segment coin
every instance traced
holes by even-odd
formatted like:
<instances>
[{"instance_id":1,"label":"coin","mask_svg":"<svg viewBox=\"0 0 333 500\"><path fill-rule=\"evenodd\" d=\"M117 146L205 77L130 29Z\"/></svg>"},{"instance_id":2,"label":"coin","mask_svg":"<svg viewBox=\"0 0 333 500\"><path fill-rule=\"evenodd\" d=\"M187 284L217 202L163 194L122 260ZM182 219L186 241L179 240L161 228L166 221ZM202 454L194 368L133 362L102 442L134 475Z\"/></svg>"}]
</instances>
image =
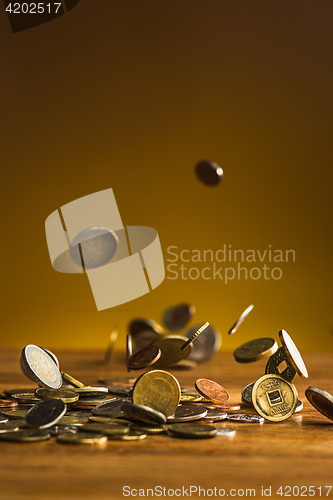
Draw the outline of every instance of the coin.
<instances>
[{"instance_id":1,"label":"coin","mask_svg":"<svg viewBox=\"0 0 333 500\"><path fill-rule=\"evenodd\" d=\"M22 420L20 419L25 419L27 412L28 414L29 409L19 409L15 410L5 411L4 414L6 416L10 419L17 419Z\"/></svg>"},{"instance_id":2,"label":"coin","mask_svg":"<svg viewBox=\"0 0 333 500\"><path fill-rule=\"evenodd\" d=\"M6 397L11 398L14 394L25 393L33 393L35 389L35 387L33 388L29 387L31 388L7 389L6 390L5 388L4 393L6 396Z\"/></svg>"},{"instance_id":3,"label":"coin","mask_svg":"<svg viewBox=\"0 0 333 500\"><path fill-rule=\"evenodd\" d=\"M131 421L120 418L107 417L101 416L93 416L93 415L88 417L89 421L101 423L106 423L110 425L131 425L132 423Z\"/></svg>"},{"instance_id":4,"label":"coin","mask_svg":"<svg viewBox=\"0 0 333 500\"><path fill-rule=\"evenodd\" d=\"M110 395L97 395L95 396L88 397L84 398L81 398L77 401L70 403L70 407L76 409L81 408L88 407L92 406L93 407L98 405L104 402L110 401L114 401L116 398L115 398Z\"/></svg>"},{"instance_id":5,"label":"coin","mask_svg":"<svg viewBox=\"0 0 333 500\"><path fill-rule=\"evenodd\" d=\"M228 415L227 419L230 421L236 422L253 423L263 423L265 419L262 416L254 414L238 414L234 415Z\"/></svg>"},{"instance_id":6,"label":"coin","mask_svg":"<svg viewBox=\"0 0 333 500\"><path fill-rule=\"evenodd\" d=\"M62 443L71 444L100 444L108 442L108 438L106 435L88 432L78 432L76 433L69 433L61 434L57 436L57 441Z\"/></svg>"},{"instance_id":7,"label":"coin","mask_svg":"<svg viewBox=\"0 0 333 500\"><path fill-rule=\"evenodd\" d=\"M311 386L306 389L305 394L308 400L311 404L315 408L321 413L329 419L333 420L333 396L324 390L313 386Z\"/></svg>"},{"instance_id":8,"label":"coin","mask_svg":"<svg viewBox=\"0 0 333 500\"><path fill-rule=\"evenodd\" d=\"M102 423L87 423L89 424L84 424L81 428L80 426L80 431L87 432L91 432L103 434L109 436L116 436L128 434L130 429L129 426L120 426L110 425Z\"/></svg>"},{"instance_id":9,"label":"coin","mask_svg":"<svg viewBox=\"0 0 333 500\"><path fill-rule=\"evenodd\" d=\"M81 231L72 241L69 249L72 260L80 267L84 266L85 269L95 269L103 266L112 260L117 251L119 243L119 238L115 232L103 226L92 226Z\"/></svg>"},{"instance_id":10,"label":"coin","mask_svg":"<svg viewBox=\"0 0 333 500\"><path fill-rule=\"evenodd\" d=\"M195 387L198 392L204 397L214 402L219 403L225 403L229 399L229 395L227 391L220 385L213 381L206 379L198 379L195 383Z\"/></svg>"},{"instance_id":11,"label":"coin","mask_svg":"<svg viewBox=\"0 0 333 500\"><path fill-rule=\"evenodd\" d=\"M134 424L131 427L131 432L137 432L148 435L165 434L167 433L167 429L163 426L156 425L152 425L144 424L146 425L136 424L138 425Z\"/></svg>"},{"instance_id":12,"label":"coin","mask_svg":"<svg viewBox=\"0 0 333 500\"><path fill-rule=\"evenodd\" d=\"M174 364L181 360L185 358L191 353L192 349L192 344L185 348L187 349L181 350L181 349L187 339L182 336L170 335L166 335L160 338L153 342L152 346L153 345L160 349L161 353L160 357L155 366L164 367Z\"/></svg>"},{"instance_id":13,"label":"coin","mask_svg":"<svg viewBox=\"0 0 333 500\"><path fill-rule=\"evenodd\" d=\"M58 425L69 426L67 425L76 426L81 426L89 422L89 413L86 417L82 416L71 416L71 415L67 413L67 414L61 417L57 423Z\"/></svg>"},{"instance_id":14,"label":"coin","mask_svg":"<svg viewBox=\"0 0 333 500\"><path fill-rule=\"evenodd\" d=\"M167 422L176 423L176 422L191 421L201 419L207 415L207 409L200 407L192 405L180 404L176 409L174 413L167 418Z\"/></svg>"},{"instance_id":15,"label":"coin","mask_svg":"<svg viewBox=\"0 0 333 500\"><path fill-rule=\"evenodd\" d=\"M59 399L65 403L69 403L77 401L79 399L79 395L75 391L68 389L63 388L57 389L36 388L35 395L42 400Z\"/></svg>"},{"instance_id":16,"label":"coin","mask_svg":"<svg viewBox=\"0 0 333 500\"><path fill-rule=\"evenodd\" d=\"M140 431L136 431L135 430L131 431L127 434L120 436L115 436L109 437L109 440L113 440L132 441L136 441L140 440L145 439L147 438L147 434Z\"/></svg>"},{"instance_id":17,"label":"coin","mask_svg":"<svg viewBox=\"0 0 333 500\"><path fill-rule=\"evenodd\" d=\"M114 328L110 335L110 336L107 348L105 352L104 358L104 362L107 363L110 361L111 355L115 344L118 338L118 336L119 332L117 328Z\"/></svg>"},{"instance_id":18,"label":"coin","mask_svg":"<svg viewBox=\"0 0 333 500\"><path fill-rule=\"evenodd\" d=\"M34 392L26 392L24 393L17 393L12 395L12 398L18 403L29 404L33 405L35 403L40 402L41 399L36 397L35 396Z\"/></svg>"},{"instance_id":19,"label":"coin","mask_svg":"<svg viewBox=\"0 0 333 500\"><path fill-rule=\"evenodd\" d=\"M195 165L195 171L196 175L201 182L207 186L215 186L219 184L223 178L223 171L221 167L215 163L211 161L207 160L202 160Z\"/></svg>"},{"instance_id":20,"label":"coin","mask_svg":"<svg viewBox=\"0 0 333 500\"><path fill-rule=\"evenodd\" d=\"M295 412L296 413L302 410L303 408L303 402L299 400L298 400L296 405Z\"/></svg>"},{"instance_id":21,"label":"coin","mask_svg":"<svg viewBox=\"0 0 333 500\"><path fill-rule=\"evenodd\" d=\"M122 404L123 404L129 400L124 398L118 398L120 399L109 400L111 401L104 402L96 406L92 411L92 415L95 416L113 417L118 416L124 416L124 412L121 409Z\"/></svg>"},{"instance_id":22,"label":"coin","mask_svg":"<svg viewBox=\"0 0 333 500\"><path fill-rule=\"evenodd\" d=\"M34 345L28 344L22 351L20 363L23 373L31 380L38 383L39 385L53 389L57 389L61 387L62 383L62 377L58 367L51 357L42 349Z\"/></svg>"},{"instance_id":23,"label":"coin","mask_svg":"<svg viewBox=\"0 0 333 500\"><path fill-rule=\"evenodd\" d=\"M184 329L189 322L192 318L195 312L195 307L185 303L179 305L168 308L164 313L162 318L162 322L166 329L170 331L176 332Z\"/></svg>"},{"instance_id":24,"label":"coin","mask_svg":"<svg viewBox=\"0 0 333 500\"><path fill-rule=\"evenodd\" d=\"M279 375L290 382L293 380L296 375L296 371L290 361L286 351L285 347L282 346L268 359L265 370L265 374L274 374ZM284 361L287 366L281 373L279 367Z\"/></svg>"},{"instance_id":25,"label":"coin","mask_svg":"<svg viewBox=\"0 0 333 500\"><path fill-rule=\"evenodd\" d=\"M140 370L145 368L151 365L157 361L161 357L161 352L159 348L153 345L151 345L140 349L130 356L127 362L128 367L132 370Z\"/></svg>"},{"instance_id":26,"label":"coin","mask_svg":"<svg viewBox=\"0 0 333 500\"><path fill-rule=\"evenodd\" d=\"M77 394L78 394L80 398L97 396L101 394L108 393L108 388L106 387L93 387L87 386L83 388L75 388L73 391Z\"/></svg>"},{"instance_id":27,"label":"coin","mask_svg":"<svg viewBox=\"0 0 333 500\"><path fill-rule=\"evenodd\" d=\"M3 408L7 408L14 407L18 406L18 402L13 400L5 399L0 399L0 407Z\"/></svg>"},{"instance_id":28,"label":"coin","mask_svg":"<svg viewBox=\"0 0 333 500\"><path fill-rule=\"evenodd\" d=\"M229 336L230 335L236 332L236 331L241 324L246 318L253 309L254 307L254 305L249 305L251 306L247 307L228 332Z\"/></svg>"},{"instance_id":29,"label":"coin","mask_svg":"<svg viewBox=\"0 0 333 500\"><path fill-rule=\"evenodd\" d=\"M273 354L277 350L278 346L277 342L273 339L269 338L258 338L245 343L238 347L234 352L234 356L237 362L244 363L256 361L269 356Z\"/></svg>"},{"instance_id":30,"label":"coin","mask_svg":"<svg viewBox=\"0 0 333 500\"><path fill-rule=\"evenodd\" d=\"M61 425L55 425L48 428L48 432L52 435L50 436L57 436L61 434L70 433L76 433L78 432L78 428L77 426L73 426L67 425L69 426Z\"/></svg>"},{"instance_id":31,"label":"coin","mask_svg":"<svg viewBox=\"0 0 333 500\"><path fill-rule=\"evenodd\" d=\"M38 346L42 349L51 357L54 362L58 367L59 369L59 363L58 359L55 355L54 353L47 349L40 346Z\"/></svg>"},{"instance_id":32,"label":"coin","mask_svg":"<svg viewBox=\"0 0 333 500\"><path fill-rule=\"evenodd\" d=\"M133 345L132 338L131 334L127 334L126 341L126 351L127 367L127 371L130 372L131 370L128 365L128 361L131 356L132 356L133 350Z\"/></svg>"},{"instance_id":33,"label":"coin","mask_svg":"<svg viewBox=\"0 0 333 500\"><path fill-rule=\"evenodd\" d=\"M59 399L50 399L36 404L28 411L25 418L26 422L29 427L34 427L44 429L53 425L57 423L65 413L67 408L65 403Z\"/></svg>"},{"instance_id":34,"label":"coin","mask_svg":"<svg viewBox=\"0 0 333 500\"><path fill-rule=\"evenodd\" d=\"M0 426L0 434L4 433L18 431L19 429L19 427L14 421L10 423L1 423Z\"/></svg>"},{"instance_id":35,"label":"coin","mask_svg":"<svg viewBox=\"0 0 333 500\"><path fill-rule=\"evenodd\" d=\"M280 340L284 347L291 363L296 371L300 376L304 378L308 378L308 373L306 367L302 358L296 346L293 341L289 335L285 330L281 330L279 333Z\"/></svg>"},{"instance_id":36,"label":"coin","mask_svg":"<svg viewBox=\"0 0 333 500\"><path fill-rule=\"evenodd\" d=\"M219 427L218 429L217 427L217 432L216 436L222 436L233 437L236 433L237 432L233 429L224 427Z\"/></svg>"},{"instance_id":37,"label":"coin","mask_svg":"<svg viewBox=\"0 0 333 500\"><path fill-rule=\"evenodd\" d=\"M296 390L293 384L284 379L281 376L270 374L263 376L257 380L252 390L252 398L253 404L257 412L263 417L271 421L277 422L282 421L290 417L294 413L298 399Z\"/></svg>"},{"instance_id":38,"label":"coin","mask_svg":"<svg viewBox=\"0 0 333 500\"><path fill-rule=\"evenodd\" d=\"M133 401L135 404L139 404L150 407L162 413L167 417L175 411L180 401L180 388L179 383L175 377L166 371L160 370L151 370L140 376L136 382L133 389Z\"/></svg>"},{"instance_id":39,"label":"coin","mask_svg":"<svg viewBox=\"0 0 333 500\"><path fill-rule=\"evenodd\" d=\"M8 418L5 414L1 413L0 414L0 424L2 424L8 422Z\"/></svg>"},{"instance_id":40,"label":"coin","mask_svg":"<svg viewBox=\"0 0 333 500\"><path fill-rule=\"evenodd\" d=\"M187 359L192 361L201 362L205 361L214 355L220 349L222 342L222 337L219 331L210 325L204 329L200 335L193 344L193 349ZM195 325L186 332L185 333L185 337L190 338L197 332L201 325Z\"/></svg>"},{"instance_id":41,"label":"coin","mask_svg":"<svg viewBox=\"0 0 333 500\"><path fill-rule=\"evenodd\" d=\"M182 351L186 350L187 347L191 344L192 344L195 339L210 325L208 324L210 323L206 322L189 338L186 341L181 348Z\"/></svg>"},{"instance_id":42,"label":"coin","mask_svg":"<svg viewBox=\"0 0 333 500\"><path fill-rule=\"evenodd\" d=\"M70 375L64 372L61 372L62 377L64 381L71 385L72 385L76 388L85 388L86 386L81 382L76 379Z\"/></svg>"},{"instance_id":43,"label":"coin","mask_svg":"<svg viewBox=\"0 0 333 500\"><path fill-rule=\"evenodd\" d=\"M228 416L228 414L226 412L215 409L207 409L207 413L206 416L203 417L202 420L210 421L214 421L225 420Z\"/></svg>"},{"instance_id":44,"label":"coin","mask_svg":"<svg viewBox=\"0 0 333 500\"><path fill-rule=\"evenodd\" d=\"M159 338L163 331L162 327L159 324L152 320L144 319L134 319L128 326L129 333L131 334L136 349L144 347L148 345Z\"/></svg>"},{"instance_id":45,"label":"coin","mask_svg":"<svg viewBox=\"0 0 333 500\"><path fill-rule=\"evenodd\" d=\"M19 430L0 434L0 440L10 441L25 442L31 442L42 441L47 440L51 438L51 434L47 431L39 430L33 429L35 430Z\"/></svg>"},{"instance_id":46,"label":"coin","mask_svg":"<svg viewBox=\"0 0 333 500\"><path fill-rule=\"evenodd\" d=\"M128 403L124 403L121 408L125 415L125 416L150 424L155 424L160 425L166 423L166 418L164 414L159 411L153 409L153 408L139 404Z\"/></svg>"},{"instance_id":47,"label":"coin","mask_svg":"<svg viewBox=\"0 0 333 500\"><path fill-rule=\"evenodd\" d=\"M242 390L241 399L243 403L253 406L252 399L252 390L255 383L255 382L249 384Z\"/></svg>"},{"instance_id":48,"label":"coin","mask_svg":"<svg viewBox=\"0 0 333 500\"><path fill-rule=\"evenodd\" d=\"M196 424L180 423L175 424L170 424L167 429L169 433L170 433L174 436L178 437L193 438L209 438L214 437L217 433L217 429L215 426L204 424Z\"/></svg>"},{"instance_id":49,"label":"coin","mask_svg":"<svg viewBox=\"0 0 333 500\"><path fill-rule=\"evenodd\" d=\"M112 394L112 395L127 396L129 395L133 388L133 384L132 386L118 386L114 385L112 386L107 386L108 392Z\"/></svg>"}]
</instances>

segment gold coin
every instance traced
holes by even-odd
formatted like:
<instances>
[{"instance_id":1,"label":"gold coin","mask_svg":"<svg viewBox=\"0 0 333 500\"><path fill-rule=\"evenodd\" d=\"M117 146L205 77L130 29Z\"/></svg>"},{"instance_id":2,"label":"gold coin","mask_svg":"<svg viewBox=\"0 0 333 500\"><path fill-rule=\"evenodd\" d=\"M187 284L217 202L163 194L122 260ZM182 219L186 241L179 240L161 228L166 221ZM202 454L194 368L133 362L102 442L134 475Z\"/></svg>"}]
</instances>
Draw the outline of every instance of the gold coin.
<instances>
[{"instance_id":1,"label":"gold coin","mask_svg":"<svg viewBox=\"0 0 333 500\"><path fill-rule=\"evenodd\" d=\"M44 430L16 430L16 431L0 434L0 440L12 441L25 442L31 442L42 441L47 440L51 438L51 434Z\"/></svg>"},{"instance_id":2,"label":"gold coin","mask_svg":"<svg viewBox=\"0 0 333 500\"><path fill-rule=\"evenodd\" d=\"M85 386L84 384L76 379L70 375L65 373L66 372L61 372L62 378L63 380L77 388L84 388Z\"/></svg>"},{"instance_id":3,"label":"gold coin","mask_svg":"<svg viewBox=\"0 0 333 500\"><path fill-rule=\"evenodd\" d=\"M77 401L79 399L79 395L75 391L68 389L63 388L55 389L37 388L35 391L35 396L43 400L59 399L65 403L69 403Z\"/></svg>"},{"instance_id":4,"label":"gold coin","mask_svg":"<svg viewBox=\"0 0 333 500\"><path fill-rule=\"evenodd\" d=\"M23 409L7 411L6 411L2 413L10 419L17 419L22 420L20 419L25 419L26 415L28 412L30 408L26 409Z\"/></svg>"},{"instance_id":5,"label":"gold coin","mask_svg":"<svg viewBox=\"0 0 333 500\"><path fill-rule=\"evenodd\" d=\"M89 417L88 419L89 413L86 417L70 416L70 414L66 414L65 416L61 417L59 421L58 420L57 425L80 425L85 424L89 422Z\"/></svg>"},{"instance_id":6,"label":"gold coin","mask_svg":"<svg viewBox=\"0 0 333 500\"><path fill-rule=\"evenodd\" d=\"M274 339L270 338L258 338L245 343L238 347L234 352L234 356L237 362L244 363L256 361L266 357L270 356L277 351L278 347L277 343Z\"/></svg>"},{"instance_id":7,"label":"gold coin","mask_svg":"<svg viewBox=\"0 0 333 500\"><path fill-rule=\"evenodd\" d=\"M298 398L297 392L295 386L280 376L279 375L267 374L258 379L254 385L252 391L252 401L255 408L259 414L266 419L275 422L283 421L293 415L297 404Z\"/></svg>"},{"instance_id":8,"label":"gold coin","mask_svg":"<svg viewBox=\"0 0 333 500\"><path fill-rule=\"evenodd\" d=\"M160 349L161 353L159 360L155 364L155 366L160 366L162 367L174 364L187 357L191 353L193 348L191 344L187 346L184 350L181 350L184 344L188 340L186 337L174 335L166 335L161 337L152 343L152 344Z\"/></svg>"},{"instance_id":9,"label":"gold coin","mask_svg":"<svg viewBox=\"0 0 333 500\"><path fill-rule=\"evenodd\" d=\"M80 431L90 432L103 434L109 436L115 436L124 435L129 433L130 427L128 426L111 425L100 423L87 423L89 424L84 424L80 429Z\"/></svg>"},{"instance_id":10,"label":"gold coin","mask_svg":"<svg viewBox=\"0 0 333 500\"><path fill-rule=\"evenodd\" d=\"M179 404L180 398L180 385L176 378L171 374L162 370L152 370L139 377L133 388L133 403L150 407L162 413L167 417L173 413Z\"/></svg>"},{"instance_id":11,"label":"gold coin","mask_svg":"<svg viewBox=\"0 0 333 500\"><path fill-rule=\"evenodd\" d=\"M181 350L185 350L205 329L209 326L209 322L207 322L201 326L190 338L188 338L181 348Z\"/></svg>"},{"instance_id":12,"label":"gold coin","mask_svg":"<svg viewBox=\"0 0 333 500\"><path fill-rule=\"evenodd\" d=\"M111 425L115 425L122 426L126 425L130 426L132 423L131 421L119 418L108 417L104 416L89 416L89 421L94 422L107 424Z\"/></svg>"},{"instance_id":13,"label":"gold coin","mask_svg":"<svg viewBox=\"0 0 333 500\"><path fill-rule=\"evenodd\" d=\"M74 434L70 433L61 434L57 436L57 441L64 443L71 444L98 444L105 443L109 440L106 435L88 432L79 432Z\"/></svg>"}]
</instances>

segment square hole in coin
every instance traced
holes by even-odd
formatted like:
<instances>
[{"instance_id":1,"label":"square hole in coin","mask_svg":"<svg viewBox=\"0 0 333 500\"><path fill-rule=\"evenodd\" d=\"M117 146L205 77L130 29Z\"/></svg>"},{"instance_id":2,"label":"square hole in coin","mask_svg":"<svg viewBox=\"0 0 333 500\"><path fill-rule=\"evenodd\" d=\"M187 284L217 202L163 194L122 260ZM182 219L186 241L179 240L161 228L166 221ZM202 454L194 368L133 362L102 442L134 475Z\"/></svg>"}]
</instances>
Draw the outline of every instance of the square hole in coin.
<instances>
[{"instance_id":1,"label":"square hole in coin","mask_svg":"<svg viewBox=\"0 0 333 500\"><path fill-rule=\"evenodd\" d=\"M288 368L287 363L284 361L282 361L279 365L278 367L281 374L285 369L287 369Z\"/></svg>"},{"instance_id":2,"label":"square hole in coin","mask_svg":"<svg viewBox=\"0 0 333 500\"><path fill-rule=\"evenodd\" d=\"M266 393L270 406L274 406L283 402L283 399L281 395L280 390L273 390L275 391L270 391Z\"/></svg>"}]
</instances>

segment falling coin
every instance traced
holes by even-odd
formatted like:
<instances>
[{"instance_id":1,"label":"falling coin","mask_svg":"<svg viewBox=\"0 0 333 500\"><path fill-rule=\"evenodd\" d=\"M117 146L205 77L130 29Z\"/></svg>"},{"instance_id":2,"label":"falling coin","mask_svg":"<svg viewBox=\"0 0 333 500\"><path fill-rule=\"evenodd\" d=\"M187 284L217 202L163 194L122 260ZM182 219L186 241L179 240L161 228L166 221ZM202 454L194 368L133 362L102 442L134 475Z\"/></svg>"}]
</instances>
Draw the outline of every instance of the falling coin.
<instances>
[{"instance_id":1,"label":"falling coin","mask_svg":"<svg viewBox=\"0 0 333 500\"><path fill-rule=\"evenodd\" d=\"M119 241L117 234L113 231L105 227L99 226L93 226L83 230L71 241L70 250L70 255L72 259L78 266L82 267L81 252L85 269L93 269L101 267L110 262L117 252ZM80 253L79 246L82 248Z\"/></svg>"},{"instance_id":2,"label":"falling coin","mask_svg":"<svg viewBox=\"0 0 333 500\"><path fill-rule=\"evenodd\" d=\"M296 375L296 371L291 363L284 346L282 346L268 359L265 370L265 374L274 374L279 375L290 382L293 380ZM279 367L283 362L287 365L283 372L280 372Z\"/></svg>"},{"instance_id":3,"label":"falling coin","mask_svg":"<svg viewBox=\"0 0 333 500\"><path fill-rule=\"evenodd\" d=\"M207 186L215 186L219 184L223 178L223 171L221 167L215 163L211 161L207 160L202 160L196 164L195 168L195 172L198 178L201 182Z\"/></svg>"},{"instance_id":4,"label":"falling coin","mask_svg":"<svg viewBox=\"0 0 333 500\"><path fill-rule=\"evenodd\" d=\"M38 383L39 385L53 389L59 389L62 384L62 377L58 367L49 354L48 354L42 349L37 346L29 344L22 351L20 363L23 373L31 380Z\"/></svg>"},{"instance_id":5,"label":"falling coin","mask_svg":"<svg viewBox=\"0 0 333 500\"><path fill-rule=\"evenodd\" d=\"M306 367L302 358L296 346L289 335L285 330L281 330L279 333L280 340L284 347L291 363L299 375L303 378L308 378L308 373Z\"/></svg>"},{"instance_id":6,"label":"falling coin","mask_svg":"<svg viewBox=\"0 0 333 500\"><path fill-rule=\"evenodd\" d=\"M131 356L132 356L133 352L133 345L132 338L131 334L127 334L126 341L126 351L127 367L127 371L130 372L131 370L128 365L128 361Z\"/></svg>"},{"instance_id":7,"label":"falling coin","mask_svg":"<svg viewBox=\"0 0 333 500\"><path fill-rule=\"evenodd\" d=\"M161 351L161 355L158 361L156 366L161 367L166 367L170 365L174 364L183 359L187 357L191 353L192 349L192 345L188 345L186 349L182 350L186 338L182 336L170 335L166 335L163 337L161 337L155 341L152 345L156 346Z\"/></svg>"},{"instance_id":8,"label":"falling coin","mask_svg":"<svg viewBox=\"0 0 333 500\"><path fill-rule=\"evenodd\" d=\"M133 389L133 401L135 404L139 404L150 407L162 413L167 417L175 411L180 401L180 388L179 383L173 375L163 370L150 370L137 379Z\"/></svg>"},{"instance_id":9,"label":"falling coin","mask_svg":"<svg viewBox=\"0 0 333 500\"><path fill-rule=\"evenodd\" d=\"M134 319L128 326L129 333L131 334L136 348L140 348L144 347L148 345L159 338L163 331L162 327L159 324L152 320L144 319Z\"/></svg>"},{"instance_id":10,"label":"falling coin","mask_svg":"<svg viewBox=\"0 0 333 500\"><path fill-rule=\"evenodd\" d=\"M209 326L209 322L207 322L201 326L183 345L181 348L182 351L186 350L186 349L205 329Z\"/></svg>"},{"instance_id":11,"label":"falling coin","mask_svg":"<svg viewBox=\"0 0 333 500\"><path fill-rule=\"evenodd\" d=\"M33 406L27 413L25 418L28 426L37 428L44 429L53 425L57 423L65 413L67 408L65 403L59 399L52 399L40 402Z\"/></svg>"},{"instance_id":12,"label":"falling coin","mask_svg":"<svg viewBox=\"0 0 333 500\"><path fill-rule=\"evenodd\" d=\"M278 344L274 339L270 338L258 338L245 343L238 347L234 352L234 356L236 361L242 363L246 363L256 361L269 356L273 354L278 348Z\"/></svg>"},{"instance_id":13,"label":"falling coin","mask_svg":"<svg viewBox=\"0 0 333 500\"><path fill-rule=\"evenodd\" d=\"M245 309L245 310L237 320L236 322L231 328L228 332L229 336L230 335L236 332L236 331L241 324L246 318L253 309L254 307L254 305L250 305L250 306Z\"/></svg>"},{"instance_id":14,"label":"falling coin","mask_svg":"<svg viewBox=\"0 0 333 500\"><path fill-rule=\"evenodd\" d=\"M166 310L163 315L162 322L166 329L170 331L177 332L184 329L190 321L195 313L195 307L188 304L179 304L179 305L171 307Z\"/></svg>"},{"instance_id":15,"label":"falling coin","mask_svg":"<svg viewBox=\"0 0 333 500\"><path fill-rule=\"evenodd\" d=\"M130 356L127 362L128 367L132 370L140 370L146 368L156 362L161 356L161 350L157 346L151 345L140 349Z\"/></svg>"},{"instance_id":16,"label":"falling coin","mask_svg":"<svg viewBox=\"0 0 333 500\"><path fill-rule=\"evenodd\" d=\"M215 382L207 379L198 379L195 383L195 387L198 392L204 397L214 402L219 403L225 403L229 398L229 394L222 386Z\"/></svg>"},{"instance_id":17,"label":"falling coin","mask_svg":"<svg viewBox=\"0 0 333 500\"><path fill-rule=\"evenodd\" d=\"M305 394L308 400L315 409L331 420L333 420L333 396L327 392L317 387L311 386L306 389Z\"/></svg>"},{"instance_id":18,"label":"falling coin","mask_svg":"<svg viewBox=\"0 0 333 500\"><path fill-rule=\"evenodd\" d=\"M110 335L108 344L104 357L104 363L108 363L110 360L114 346L118 338L118 336L119 332L117 328L114 328Z\"/></svg>"},{"instance_id":19,"label":"falling coin","mask_svg":"<svg viewBox=\"0 0 333 500\"><path fill-rule=\"evenodd\" d=\"M166 418L164 414L159 411L155 410L152 408L139 404L128 403L124 403L121 408L126 416L149 424L155 424L160 425L166 423Z\"/></svg>"},{"instance_id":20,"label":"falling coin","mask_svg":"<svg viewBox=\"0 0 333 500\"><path fill-rule=\"evenodd\" d=\"M222 337L219 331L210 325L204 329L200 335L193 344L193 349L189 356L188 355L187 361L191 360L192 361L201 362L205 361L214 355L220 349L222 342ZM190 338L197 332L201 325L196 325L191 328L185 333L185 337Z\"/></svg>"}]
</instances>

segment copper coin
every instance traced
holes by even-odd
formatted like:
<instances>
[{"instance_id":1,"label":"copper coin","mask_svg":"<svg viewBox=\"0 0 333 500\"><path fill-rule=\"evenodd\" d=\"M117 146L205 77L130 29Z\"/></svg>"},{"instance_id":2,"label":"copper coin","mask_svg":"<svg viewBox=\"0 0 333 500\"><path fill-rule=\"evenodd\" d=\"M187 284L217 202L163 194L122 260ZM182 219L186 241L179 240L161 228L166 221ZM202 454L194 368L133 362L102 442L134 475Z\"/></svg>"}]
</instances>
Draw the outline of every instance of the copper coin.
<instances>
[{"instance_id":1,"label":"copper coin","mask_svg":"<svg viewBox=\"0 0 333 500\"><path fill-rule=\"evenodd\" d=\"M129 357L127 363L128 367L132 370L138 370L143 369L153 364L159 359L161 355L161 351L157 346L151 345L152 346L147 346L137 351Z\"/></svg>"},{"instance_id":2,"label":"copper coin","mask_svg":"<svg viewBox=\"0 0 333 500\"><path fill-rule=\"evenodd\" d=\"M18 406L18 402L10 399L1 399L0 402L0 407L14 407Z\"/></svg>"},{"instance_id":3,"label":"copper coin","mask_svg":"<svg viewBox=\"0 0 333 500\"><path fill-rule=\"evenodd\" d=\"M229 395L227 391L220 385L213 381L206 379L198 379L195 383L195 387L198 392L204 397L214 402L219 403L225 403L229 399Z\"/></svg>"},{"instance_id":4,"label":"copper coin","mask_svg":"<svg viewBox=\"0 0 333 500\"><path fill-rule=\"evenodd\" d=\"M333 420L333 396L327 392L317 387L311 386L306 389L305 394L309 402L321 413L329 419Z\"/></svg>"},{"instance_id":5,"label":"copper coin","mask_svg":"<svg viewBox=\"0 0 333 500\"><path fill-rule=\"evenodd\" d=\"M207 186L215 186L219 184L223 178L223 171L221 167L215 163L211 161L207 160L202 160L195 165L195 171L196 175L201 182Z\"/></svg>"},{"instance_id":6,"label":"copper coin","mask_svg":"<svg viewBox=\"0 0 333 500\"><path fill-rule=\"evenodd\" d=\"M164 312L162 320L163 325L170 331L177 332L183 329L189 322L192 318L195 312L195 307L188 304L181 304L169 308Z\"/></svg>"}]
</instances>

